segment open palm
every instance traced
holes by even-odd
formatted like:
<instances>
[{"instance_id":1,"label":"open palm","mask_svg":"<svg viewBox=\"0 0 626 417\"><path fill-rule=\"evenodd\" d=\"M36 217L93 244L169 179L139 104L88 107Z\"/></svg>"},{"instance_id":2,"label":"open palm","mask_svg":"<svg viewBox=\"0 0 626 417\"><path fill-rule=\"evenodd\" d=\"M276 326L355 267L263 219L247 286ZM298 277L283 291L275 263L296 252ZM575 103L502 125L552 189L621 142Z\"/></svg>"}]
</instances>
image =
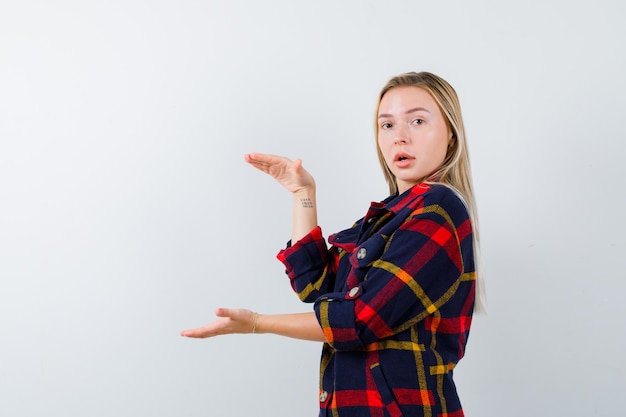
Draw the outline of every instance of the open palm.
<instances>
[{"instance_id":1,"label":"open palm","mask_svg":"<svg viewBox=\"0 0 626 417\"><path fill-rule=\"evenodd\" d=\"M245 161L254 167L271 176L290 192L294 193L305 188L311 188L316 186L313 178L302 166L302 162L299 158L293 161L288 158L280 156L265 154L252 153L245 155Z\"/></svg>"}]
</instances>

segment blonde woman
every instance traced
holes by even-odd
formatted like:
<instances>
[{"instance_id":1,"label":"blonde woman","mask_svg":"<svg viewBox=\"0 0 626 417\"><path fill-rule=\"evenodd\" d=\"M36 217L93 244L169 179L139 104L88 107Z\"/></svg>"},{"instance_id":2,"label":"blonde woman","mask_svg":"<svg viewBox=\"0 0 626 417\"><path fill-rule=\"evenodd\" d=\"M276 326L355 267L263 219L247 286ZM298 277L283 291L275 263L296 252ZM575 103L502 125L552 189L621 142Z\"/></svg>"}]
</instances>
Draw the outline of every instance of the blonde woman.
<instances>
[{"instance_id":1,"label":"blonde woman","mask_svg":"<svg viewBox=\"0 0 626 417\"><path fill-rule=\"evenodd\" d=\"M364 216L347 229L329 236L327 245L317 220L315 181L298 160L263 154L247 154L244 159L252 166L272 176L293 195L293 226L291 240L277 257L285 266L292 287L302 301L314 304L312 313L263 315L244 309L217 309L219 319L203 327L182 332L182 336L202 338L235 333L270 333L323 343L319 394L320 416L358 417L369 416L437 416L460 417L463 413L453 379L453 370L464 354L474 310L484 307L483 296L477 297L478 257L478 232L468 153L460 105L455 91L447 82L434 74L423 72L402 74L391 79L380 93L376 115L376 132L378 156L390 191L389 197L371 204Z\"/></svg>"}]
</instances>

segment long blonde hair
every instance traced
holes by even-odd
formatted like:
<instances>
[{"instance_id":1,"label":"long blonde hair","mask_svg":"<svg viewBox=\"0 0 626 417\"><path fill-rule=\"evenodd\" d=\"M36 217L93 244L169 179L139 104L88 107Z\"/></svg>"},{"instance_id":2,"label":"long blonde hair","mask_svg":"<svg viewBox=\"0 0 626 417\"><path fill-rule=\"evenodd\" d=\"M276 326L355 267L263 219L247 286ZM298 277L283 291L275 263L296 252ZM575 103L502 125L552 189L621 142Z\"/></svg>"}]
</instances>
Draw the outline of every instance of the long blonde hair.
<instances>
[{"instance_id":1,"label":"long blonde hair","mask_svg":"<svg viewBox=\"0 0 626 417\"><path fill-rule=\"evenodd\" d=\"M475 268L476 274L476 294L475 311L486 312L486 298L482 265L481 262L477 212L473 190L470 161L460 103L456 92L447 81L429 72L409 72L391 78L380 92L376 109L376 119L377 120L380 103L384 95L393 88L409 86L421 88L429 93L437 103L453 134L453 142L449 147L443 163L435 172L424 178L424 182L441 184L449 187L464 201L469 213L472 224ZM377 154L386 180L389 186L390 195L398 192L397 180L387 165L378 143L379 126L376 121L375 126Z\"/></svg>"}]
</instances>

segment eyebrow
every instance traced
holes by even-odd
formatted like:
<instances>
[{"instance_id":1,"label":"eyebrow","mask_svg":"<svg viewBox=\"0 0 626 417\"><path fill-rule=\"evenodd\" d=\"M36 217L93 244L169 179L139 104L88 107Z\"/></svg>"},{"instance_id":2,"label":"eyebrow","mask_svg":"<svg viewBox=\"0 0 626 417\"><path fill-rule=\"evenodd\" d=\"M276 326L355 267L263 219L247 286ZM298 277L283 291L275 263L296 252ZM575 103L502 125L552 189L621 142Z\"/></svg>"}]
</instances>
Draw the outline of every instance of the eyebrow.
<instances>
[{"instance_id":1,"label":"eyebrow","mask_svg":"<svg viewBox=\"0 0 626 417\"><path fill-rule=\"evenodd\" d=\"M427 109L423 107L415 107L417 108L413 108L406 111L405 114L408 114L413 113L419 111L423 111L429 113L431 112ZM377 117L380 118L393 117L393 115L389 114L381 114Z\"/></svg>"}]
</instances>

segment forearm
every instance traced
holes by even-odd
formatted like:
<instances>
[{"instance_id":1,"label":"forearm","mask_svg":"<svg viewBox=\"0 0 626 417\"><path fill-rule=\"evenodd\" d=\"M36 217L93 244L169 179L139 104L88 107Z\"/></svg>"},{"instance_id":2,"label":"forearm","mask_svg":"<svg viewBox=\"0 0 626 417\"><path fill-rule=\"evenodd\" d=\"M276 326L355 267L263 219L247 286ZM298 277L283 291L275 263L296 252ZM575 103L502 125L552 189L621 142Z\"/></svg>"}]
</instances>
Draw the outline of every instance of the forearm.
<instances>
[{"instance_id":1,"label":"forearm","mask_svg":"<svg viewBox=\"0 0 626 417\"><path fill-rule=\"evenodd\" d=\"M287 337L304 340L324 342L325 338L314 312L302 313L271 315L260 315L256 318L255 333L263 333L274 334Z\"/></svg>"},{"instance_id":2,"label":"forearm","mask_svg":"<svg viewBox=\"0 0 626 417\"><path fill-rule=\"evenodd\" d=\"M295 243L305 236L318 225L317 218L317 211L315 186L313 185L293 193L292 234L292 243Z\"/></svg>"}]
</instances>

